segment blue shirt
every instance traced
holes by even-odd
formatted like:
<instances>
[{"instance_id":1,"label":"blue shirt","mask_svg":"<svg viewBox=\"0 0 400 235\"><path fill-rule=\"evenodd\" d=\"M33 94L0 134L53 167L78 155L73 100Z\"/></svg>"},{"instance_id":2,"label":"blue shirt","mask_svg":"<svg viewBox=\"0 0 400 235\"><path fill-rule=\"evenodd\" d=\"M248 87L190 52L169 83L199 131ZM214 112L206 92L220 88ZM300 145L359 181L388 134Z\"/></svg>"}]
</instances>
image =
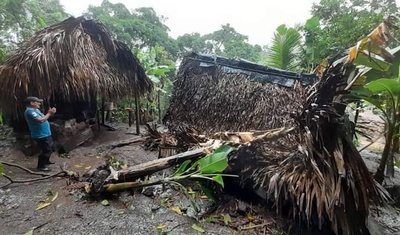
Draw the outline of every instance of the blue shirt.
<instances>
[{"instance_id":1,"label":"blue shirt","mask_svg":"<svg viewBox=\"0 0 400 235\"><path fill-rule=\"evenodd\" d=\"M38 122L37 119L44 116L44 114L40 112L40 110L34 108L28 107L27 108L24 113L25 118L27 122L31 133L31 137L35 139L39 138L43 138L51 136L50 124L47 120L43 122Z\"/></svg>"}]
</instances>

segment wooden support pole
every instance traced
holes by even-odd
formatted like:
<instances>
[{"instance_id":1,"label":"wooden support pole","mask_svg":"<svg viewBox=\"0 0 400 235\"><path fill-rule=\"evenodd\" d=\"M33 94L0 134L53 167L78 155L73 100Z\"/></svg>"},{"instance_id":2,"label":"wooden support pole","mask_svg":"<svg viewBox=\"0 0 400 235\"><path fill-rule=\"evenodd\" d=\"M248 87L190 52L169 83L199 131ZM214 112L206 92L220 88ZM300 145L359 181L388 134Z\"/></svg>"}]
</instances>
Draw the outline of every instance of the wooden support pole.
<instances>
[{"instance_id":1,"label":"wooden support pole","mask_svg":"<svg viewBox=\"0 0 400 235\"><path fill-rule=\"evenodd\" d=\"M136 122L136 134L139 135L140 133L140 104L139 100L140 98L138 93L135 93L135 104L136 108L135 106Z\"/></svg>"},{"instance_id":2,"label":"wooden support pole","mask_svg":"<svg viewBox=\"0 0 400 235\"><path fill-rule=\"evenodd\" d=\"M105 108L104 110L105 103L105 99L106 98L102 97L101 106L102 121L102 125L106 124L105 123Z\"/></svg>"},{"instance_id":3,"label":"wooden support pole","mask_svg":"<svg viewBox=\"0 0 400 235\"><path fill-rule=\"evenodd\" d=\"M161 97L161 92L159 89L157 92L157 97L158 103L157 101L158 105L158 120L159 118L158 123L160 124L162 123L162 119L161 114L162 113L161 110L161 100L160 95Z\"/></svg>"}]
</instances>

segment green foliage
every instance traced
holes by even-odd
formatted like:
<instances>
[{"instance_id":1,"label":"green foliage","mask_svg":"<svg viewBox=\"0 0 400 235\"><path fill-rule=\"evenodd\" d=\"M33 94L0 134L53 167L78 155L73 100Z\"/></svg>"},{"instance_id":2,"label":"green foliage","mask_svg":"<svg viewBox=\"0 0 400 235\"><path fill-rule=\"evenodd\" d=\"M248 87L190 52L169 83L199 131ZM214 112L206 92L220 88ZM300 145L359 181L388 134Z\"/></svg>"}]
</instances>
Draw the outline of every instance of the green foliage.
<instances>
[{"instance_id":1,"label":"green foliage","mask_svg":"<svg viewBox=\"0 0 400 235\"><path fill-rule=\"evenodd\" d=\"M16 46L17 43L27 40L32 36L34 32L46 26L46 25L55 23L65 19L68 17L59 1L60 0L1 0L0 3L0 26L0 45L3 44L11 46Z\"/></svg>"},{"instance_id":2,"label":"green foliage","mask_svg":"<svg viewBox=\"0 0 400 235\"><path fill-rule=\"evenodd\" d=\"M220 147L214 152L215 153L210 154L205 157L198 160L194 165L194 166L198 165L200 173L204 174L211 173L215 173L215 172L219 173L224 171L228 165L227 155L232 151L232 148L228 145L224 145Z\"/></svg>"},{"instance_id":3,"label":"green foliage","mask_svg":"<svg viewBox=\"0 0 400 235\"><path fill-rule=\"evenodd\" d=\"M208 34L202 36L198 33L186 34L177 38L177 42L179 49L179 55L183 55L189 52L206 53L214 53L218 55L227 57L232 58L240 58L256 62L260 61L262 50L261 46L257 45L252 45L248 43L248 37L239 33L232 27L228 24L222 25L221 29Z\"/></svg>"},{"instance_id":4,"label":"green foliage","mask_svg":"<svg viewBox=\"0 0 400 235\"><path fill-rule=\"evenodd\" d=\"M191 161L189 160L186 161L171 175L170 180L193 179L205 179L216 182L222 186L224 186L223 180L222 176L232 176L222 174L228 165L228 160L227 156L233 149L228 145L223 145L217 149L212 153L198 160L190 166Z\"/></svg>"},{"instance_id":5,"label":"green foliage","mask_svg":"<svg viewBox=\"0 0 400 235\"><path fill-rule=\"evenodd\" d=\"M307 20L304 26L304 31L305 39L304 43L302 47L302 52L303 60L302 58L303 63L303 67L307 72L311 72L315 65L320 63L320 49L315 45L316 41L316 38L320 29L320 22L319 18L314 16Z\"/></svg>"},{"instance_id":6,"label":"green foliage","mask_svg":"<svg viewBox=\"0 0 400 235\"><path fill-rule=\"evenodd\" d=\"M298 67L298 56L301 36L297 29L291 28L287 28L286 25L280 25L275 32L270 50L267 60L267 65L277 68L288 70L296 70Z\"/></svg>"},{"instance_id":7,"label":"green foliage","mask_svg":"<svg viewBox=\"0 0 400 235\"><path fill-rule=\"evenodd\" d=\"M353 91L356 97L363 99L372 104L382 112L382 118L385 122L385 127L386 131L385 136L385 144L382 155L382 158L375 177L378 182L381 183L383 179L383 173L387 162L393 161L389 155L393 147L393 140L399 135L398 131L400 123L400 118L397 114L400 109L400 75L395 79L385 78L381 78L370 82L365 85L363 89L358 89ZM394 173L394 169L387 169L391 172L390 174ZM392 167L394 164L388 164ZM400 72L400 66L399 69Z\"/></svg>"},{"instance_id":8,"label":"green foliage","mask_svg":"<svg viewBox=\"0 0 400 235\"><path fill-rule=\"evenodd\" d=\"M386 0L380 1L374 0L370 1L348 0L322 0L318 3L314 3L312 9L312 16L320 18L320 28L313 30L314 34L314 48L318 48L320 50L319 54L315 54L316 61L322 61L322 59L333 56L340 52L344 51L365 36L382 21L385 15L390 14L397 13L398 9L395 0ZM309 28L306 32L310 32Z\"/></svg>"},{"instance_id":9,"label":"green foliage","mask_svg":"<svg viewBox=\"0 0 400 235\"><path fill-rule=\"evenodd\" d=\"M149 107L145 112L156 113L160 121L161 120L169 103L169 99L172 88L172 77L175 70L175 63L169 58L165 49L160 46L156 46L147 50L137 50L136 55L145 69L146 73L153 82L155 86L155 90L150 94L148 96L146 107Z\"/></svg>"},{"instance_id":10,"label":"green foliage","mask_svg":"<svg viewBox=\"0 0 400 235\"><path fill-rule=\"evenodd\" d=\"M0 161L0 175L3 175L4 169L3 170L3 165Z\"/></svg>"},{"instance_id":11,"label":"green foliage","mask_svg":"<svg viewBox=\"0 0 400 235\"><path fill-rule=\"evenodd\" d=\"M166 19L162 16L157 15L153 8L139 8L132 11L128 10L124 4L118 3L113 4L110 1L104 0L100 6L96 6L90 5L85 15L86 17L95 19L101 21L117 40L119 40L127 44L131 47L140 48L162 46L168 52L170 56L174 58L177 53L177 48L176 41L168 35L169 28L164 23Z\"/></svg>"},{"instance_id":12,"label":"green foliage","mask_svg":"<svg viewBox=\"0 0 400 235\"><path fill-rule=\"evenodd\" d=\"M3 47L4 48L0 47L0 63L4 61L5 61L6 55L6 49L7 48Z\"/></svg>"}]
</instances>

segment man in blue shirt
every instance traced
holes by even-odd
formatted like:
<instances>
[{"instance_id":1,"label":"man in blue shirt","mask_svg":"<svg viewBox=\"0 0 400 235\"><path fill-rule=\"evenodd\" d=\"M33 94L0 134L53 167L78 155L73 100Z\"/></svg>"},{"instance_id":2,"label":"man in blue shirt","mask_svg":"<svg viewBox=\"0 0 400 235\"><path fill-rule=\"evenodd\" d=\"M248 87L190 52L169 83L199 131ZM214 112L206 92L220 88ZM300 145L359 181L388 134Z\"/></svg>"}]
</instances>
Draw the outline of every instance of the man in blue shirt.
<instances>
[{"instance_id":1,"label":"man in blue shirt","mask_svg":"<svg viewBox=\"0 0 400 235\"><path fill-rule=\"evenodd\" d=\"M28 124L30 130L31 136L37 143L41 151L40 155L38 157L38 162L37 169L41 171L48 171L52 170L48 166L49 164L53 164L55 163L50 161L50 157L53 150L53 138L52 140L50 125L48 121L49 118L56 113L56 109L54 107L49 109L45 116L39 109L43 101L44 100L34 96L30 96L26 98L27 107L24 114L26 120Z\"/></svg>"}]
</instances>

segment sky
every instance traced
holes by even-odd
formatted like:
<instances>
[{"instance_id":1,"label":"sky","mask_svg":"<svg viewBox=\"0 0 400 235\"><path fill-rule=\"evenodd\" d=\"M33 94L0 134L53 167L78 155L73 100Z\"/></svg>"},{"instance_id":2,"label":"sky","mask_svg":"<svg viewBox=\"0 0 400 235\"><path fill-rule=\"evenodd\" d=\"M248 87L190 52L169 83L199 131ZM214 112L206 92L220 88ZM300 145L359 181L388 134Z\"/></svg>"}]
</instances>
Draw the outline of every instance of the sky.
<instances>
[{"instance_id":1,"label":"sky","mask_svg":"<svg viewBox=\"0 0 400 235\"><path fill-rule=\"evenodd\" d=\"M204 0L200 1L186 0L108 0L113 3L122 3L129 9L133 9L141 7L152 7L158 15L161 15L167 18L165 23L170 29L169 35L174 38L187 33L197 32L203 35L220 29L222 25L229 23L236 31L248 37L251 44L265 45L269 44L277 27L282 24L292 27L299 23L303 23L311 17L311 7L313 2L319 2L319 0ZM76 17L81 15L91 5L99 6L103 0L60 0L66 12ZM400 0L395 0L399 4Z\"/></svg>"}]
</instances>

